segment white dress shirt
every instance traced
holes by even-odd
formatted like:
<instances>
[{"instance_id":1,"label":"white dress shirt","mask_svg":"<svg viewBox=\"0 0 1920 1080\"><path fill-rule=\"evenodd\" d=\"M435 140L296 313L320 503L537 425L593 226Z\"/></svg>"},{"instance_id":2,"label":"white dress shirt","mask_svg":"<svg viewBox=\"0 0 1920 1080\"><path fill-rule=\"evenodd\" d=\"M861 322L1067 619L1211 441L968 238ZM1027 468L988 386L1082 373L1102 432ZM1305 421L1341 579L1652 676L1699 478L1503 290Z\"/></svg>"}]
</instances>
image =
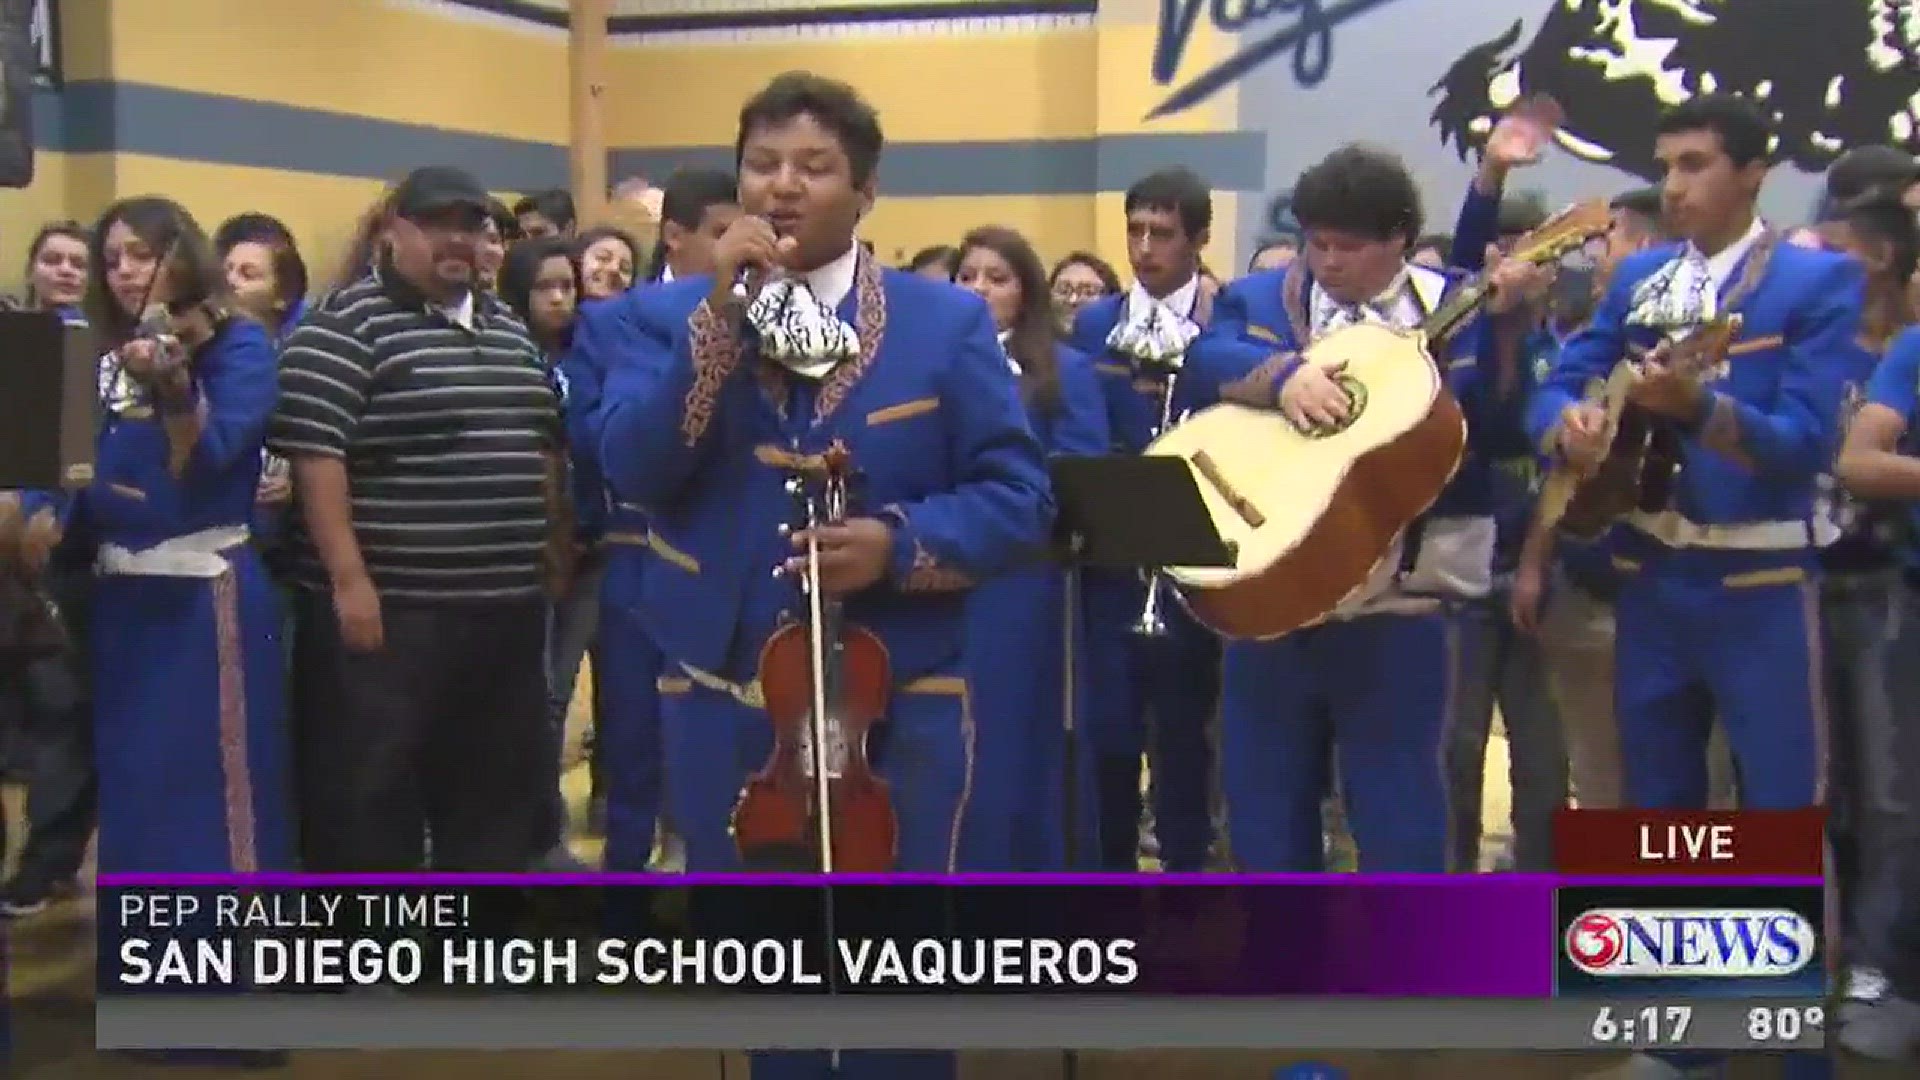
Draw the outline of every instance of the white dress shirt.
<instances>
[{"instance_id":1,"label":"white dress shirt","mask_svg":"<svg viewBox=\"0 0 1920 1080\"><path fill-rule=\"evenodd\" d=\"M824 265L800 275L817 300L830 309L836 310L853 290L860 247L856 239L843 255Z\"/></svg>"},{"instance_id":2,"label":"white dress shirt","mask_svg":"<svg viewBox=\"0 0 1920 1080\"><path fill-rule=\"evenodd\" d=\"M1127 295L1126 312L1129 316L1142 315L1157 303L1191 321L1198 298L1200 285L1199 275L1195 274L1184 284L1162 298L1153 298L1138 281L1134 282Z\"/></svg>"},{"instance_id":3,"label":"white dress shirt","mask_svg":"<svg viewBox=\"0 0 1920 1080\"><path fill-rule=\"evenodd\" d=\"M1715 292L1724 292L1737 269L1765 232L1765 224L1756 217L1745 234L1714 255L1706 256L1690 240L1686 246L1688 254L1703 261L1708 277Z\"/></svg>"}]
</instances>

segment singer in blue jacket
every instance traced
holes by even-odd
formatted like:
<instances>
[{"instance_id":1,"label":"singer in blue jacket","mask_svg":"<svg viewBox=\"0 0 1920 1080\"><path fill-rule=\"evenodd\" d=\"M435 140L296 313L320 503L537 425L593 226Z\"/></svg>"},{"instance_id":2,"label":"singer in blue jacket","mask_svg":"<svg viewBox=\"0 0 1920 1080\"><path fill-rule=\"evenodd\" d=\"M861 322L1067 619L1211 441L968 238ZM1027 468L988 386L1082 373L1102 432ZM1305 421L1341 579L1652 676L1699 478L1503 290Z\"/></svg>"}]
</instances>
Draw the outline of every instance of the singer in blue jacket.
<instances>
[{"instance_id":1,"label":"singer in blue jacket","mask_svg":"<svg viewBox=\"0 0 1920 1080\"><path fill-rule=\"evenodd\" d=\"M645 615L669 665L661 681L669 812L685 839L690 870L740 869L728 821L744 782L768 758L773 734L756 677L759 650L784 619L803 609L794 568L798 538L782 535L795 513L784 483L805 457L843 440L860 474L849 521L819 532L822 588L844 599L848 619L875 632L887 646L896 685L870 748L899 820L897 868L909 872L958 870L963 825L971 792L1001 780L974 769L976 728L962 650L967 588L1046 542L1052 507L1043 460L985 303L950 286L881 268L856 240L855 228L872 203L882 137L877 115L845 84L797 72L779 77L747 103L740 116L738 162L743 217L716 246L717 273L629 294L601 405L601 462L615 495L648 509L658 563L645 582ZM905 1080L954 1076L952 1054L843 1054L839 1076ZM753 1070L760 1078L830 1076L827 1054L763 1056ZM768 283L742 326L731 285L750 269ZM777 317L758 306L773 295Z\"/></svg>"}]
</instances>

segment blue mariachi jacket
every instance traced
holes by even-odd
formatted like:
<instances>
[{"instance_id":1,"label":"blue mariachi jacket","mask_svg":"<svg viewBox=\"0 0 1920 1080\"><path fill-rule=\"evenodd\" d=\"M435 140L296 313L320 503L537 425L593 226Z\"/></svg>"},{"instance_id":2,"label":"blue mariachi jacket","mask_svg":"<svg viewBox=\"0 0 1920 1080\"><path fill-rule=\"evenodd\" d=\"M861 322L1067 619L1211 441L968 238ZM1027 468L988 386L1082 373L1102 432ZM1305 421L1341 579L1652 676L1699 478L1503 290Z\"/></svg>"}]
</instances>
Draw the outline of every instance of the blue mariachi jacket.
<instances>
[{"instance_id":1,"label":"blue mariachi jacket","mask_svg":"<svg viewBox=\"0 0 1920 1080\"><path fill-rule=\"evenodd\" d=\"M705 276L631 292L576 339L576 350L594 356L607 372L600 409L602 466L615 496L647 508L659 568L646 579L643 612L666 658L736 682L752 677L763 642L801 601L796 586L771 574L793 551L779 530L795 520L793 499L783 489L792 463L843 439L859 472L854 513L877 514L894 527L888 580L848 600L847 616L877 633L888 646L895 678L906 681L961 658L966 590L975 579L1013 565L1048 539L1053 505L1041 449L1029 426L985 304L948 285L879 267L863 254L840 315L857 333L862 351L815 389L766 375L728 319L703 304L712 282Z\"/></svg>"},{"instance_id":2,"label":"blue mariachi jacket","mask_svg":"<svg viewBox=\"0 0 1920 1080\"><path fill-rule=\"evenodd\" d=\"M1061 344L1056 350L1060 395L1056 408L1043 409L1029 402L1027 413L1030 425L1046 454L1098 455L1109 452L1112 442L1104 381L1099 377L1090 358L1077 350Z\"/></svg>"},{"instance_id":3,"label":"blue mariachi jacket","mask_svg":"<svg viewBox=\"0 0 1920 1080\"><path fill-rule=\"evenodd\" d=\"M1706 559L1717 567L1806 561L1814 549L1817 478L1831 467L1841 433L1840 413L1847 386L1865 381L1857 344L1865 278L1861 266L1842 256L1777 242L1769 234L1756 242L1722 293L1744 321L1723 368L1708 381L1712 405L1699 431L1686 436L1671 510L1692 525L1727 526L1785 522L1806 524L1807 544L1756 551L1698 546L1688 560ZM1528 410L1528 431L1543 453L1553 453L1563 410L1579 399L1589 380L1605 377L1622 356L1657 344L1656 330L1626 324L1636 286L1681 252L1679 245L1663 245L1622 260L1589 325L1569 339ZM1672 555L1676 548L1639 527L1615 532L1622 551L1637 557ZM1747 462L1708 446L1709 439L1737 445Z\"/></svg>"},{"instance_id":4,"label":"blue mariachi jacket","mask_svg":"<svg viewBox=\"0 0 1920 1080\"><path fill-rule=\"evenodd\" d=\"M646 512L634 502L617 499L608 485L600 458L603 427L602 410L609 358L620 351L620 342L633 331L627 323L628 299L635 291L659 287L656 282L645 282L618 296L581 303L570 344L557 368L563 387L564 414L575 481L574 492L583 516L590 512L603 533L646 536L648 525Z\"/></svg>"},{"instance_id":5,"label":"blue mariachi jacket","mask_svg":"<svg viewBox=\"0 0 1920 1080\"><path fill-rule=\"evenodd\" d=\"M216 527L245 526L252 522L267 425L278 396L276 352L265 328L249 318L229 319L194 357L194 392L206 420L183 473L175 478L168 469L168 445L164 428L141 390L122 377L116 359L109 353L100 364L100 389L106 413L97 442L94 480L81 494L76 516L92 539L138 552L165 540Z\"/></svg>"},{"instance_id":6,"label":"blue mariachi jacket","mask_svg":"<svg viewBox=\"0 0 1920 1080\"><path fill-rule=\"evenodd\" d=\"M1220 293L1212 325L1190 352L1181 390L1195 408L1218 402L1223 387L1265 366L1277 372L1285 358L1302 351L1308 333L1298 329L1308 324L1312 281L1303 259L1287 269L1261 272L1238 280ZM1490 344L1481 318L1473 317L1456 332L1440 361L1447 386L1459 402L1468 425L1468 453L1457 473L1430 512L1432 516L1490 516L1494 509L1490 463L1482 444L1498 426L1489 382L1480 359ZM1421 295L1421 308L1432 311L1468 278L1464 273L1413 269L1428 281L1443 279L1438 296Z\"/></svg>"}]
</instances>

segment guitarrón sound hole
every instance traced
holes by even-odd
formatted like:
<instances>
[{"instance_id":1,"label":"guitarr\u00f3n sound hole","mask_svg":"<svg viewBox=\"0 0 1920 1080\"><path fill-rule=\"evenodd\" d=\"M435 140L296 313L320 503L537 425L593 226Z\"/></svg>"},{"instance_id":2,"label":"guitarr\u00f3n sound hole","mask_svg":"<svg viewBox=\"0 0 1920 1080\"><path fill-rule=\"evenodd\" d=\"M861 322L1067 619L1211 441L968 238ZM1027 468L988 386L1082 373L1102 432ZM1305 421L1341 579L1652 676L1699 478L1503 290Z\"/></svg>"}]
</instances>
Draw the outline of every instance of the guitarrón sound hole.
<instances>
[{"instance_id":1,"label":"guitarr\u00f3n sound hole","mask_svg":"<svg viewBox=\"0 0 1920 1080\"><path fill-rule=\"evenodd\" d=\"M1302 434L1310 439L1321 439L1339 434L1350 428L1364 410L1368 402L1368 393L1364 384L1352 375L1341 374L1334 377L1334 381L1347 394L1349 406L1346 416L1334 424L1318 424L1298 427Z\"/></svg>"}]
</instances>

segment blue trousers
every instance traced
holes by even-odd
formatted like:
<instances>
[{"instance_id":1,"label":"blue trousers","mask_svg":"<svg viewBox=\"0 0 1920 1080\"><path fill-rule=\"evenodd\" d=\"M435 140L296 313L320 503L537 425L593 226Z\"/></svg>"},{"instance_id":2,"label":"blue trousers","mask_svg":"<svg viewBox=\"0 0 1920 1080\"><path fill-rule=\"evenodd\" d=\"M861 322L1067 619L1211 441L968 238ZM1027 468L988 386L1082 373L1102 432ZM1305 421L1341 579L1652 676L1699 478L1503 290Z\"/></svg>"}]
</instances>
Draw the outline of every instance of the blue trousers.
<instances>
[{"instance_id":1,"label":"blue trousers","mask_svg":"<svg viewBox=\"0 0 1920 1080\"><path fill-rule=\"evenodd\" d=\"M219 873L293 868L295 832L281 609L276 588L249 544L228 551L229 571L215 579L103 574L95 579L90 639L100 801L98 863L103 872Z\"/></svg>"},{"instance_id":2,"label":"blue trousers","mask_svg":"<svg viewBox=\"0 0 1920 1080\"><path fill-rule=\"evenodd\" d=\"M1153 809L1162 863L1168 871L1194 872L1203 869L1213 837L1209 798L1216 770L1208 732L1220 699L1220 642L1186 613L1173 593L1163 585L1160 610L1171 631L1165 638L1147 639L1130 632L1146 603L1146 586L1133 576L1104 571L1086 571L1084 601L1088 624L1086 727L1098 792L1101 869L1118 872L1137 870L1140 799L1140 760L1151 736Z\"/></svg>"},{"instance_id":3,"label":"blue trousers","mask_svg":"<svg viewBox=\"0 0 1920 1080\"><path fill-rule=\"evenodd\" d=\"M1329 786L1329 751L1336 752L1344 794L1363 872L1444 872L1452 869L1453 833L1448 752L1466 664L1458 615L1437 611L1430 614L1377 614L1326 623L1270 642L1233 642L1226 647L1223 671L1222 769L1233 854L1241 869L1256 872L1312 872L1324 869L1321 805Z\"/></svg>"},{"instance_id":4,"label":"blue trousers","mask_svg":"<svg viewBox=\"0 0 1920 1080\"><path fill-rule=\"evenodd\" d=\"M662 799L663 772L658 681L664 660L641 618L641 596L645 572L652 556L644 548L609 541L601 589L595 672L598 722L595 751L603 778L607 810L604 868L610 871L645 871L650 861Z\"/></svg>"},{"instance_id":5,"label":"blue trousers","mask_svg":"<svg viewBox=\"0 0 1920 1080\"><path fill-rule=\"evenodd\" d=\"M990 803L1006 797L998 789L1012 778L987 775L977 767L978 732L969 681L955 674L923 677L895 690L887 719L870 733L869 755L889 785L898 826L898 869L909 872L951 872L975 868L961 863L962 838L972 795L977 791ZM742 869L729 827L732 810L747 778L764 765L773 743L772 728L764 711L741 700L751 695L717 690L670 673L660 679L668 809L685 842L688 871L725 872ZM756 1052L753 1067L755 1080L791 1080L832 1076L878 1080L949 1080L957 1075L956 1057L945 1052L843 1052L836 1075L826 1052ZM976 838L968 853L1004 866L1006 853L987 851L984 839Z\"/></svg>"},{"instance_id":6,"label":"blue trousers","mask_svg":"<svg viewBox=\"0 0 1920 1080\"><path fill-rule=\"evenodd\" d=\"M1702 559L1649 571L1630 561L1620 561L1628 575L1616 605L1616 698L1626 805L1643 808L1698 809L1708 806L1707 745L1716 714L1724 727L1735 763L1741 806L1756 809L1797 809L1819 804L1825 795L1827 738L1825 676L1817 586L1806 571L1795 569L1750 571L1716 567ZM1831 1075L1824 1054L1781 1054L1786 1073L1797 1078ZM1709 1064L1724 1056L1708 1052L1658 1055L1683 1069Z\"/></svg>"},{"instance_id":7,"label":"blue trousers","mask_svg":"<svg viewBox=\"0 0 1920 1080\"><path fill-rule=\"evenodd\" d=\"M1616 701L1626 805L1654 809L1696 809L1708 806L1707 745L1716 714L1724 726L1736 767L1741 806L1751 809L1798 809L1821 803L1826 779L1826 715L1817 590L1806 572L1795 570L1764 577L1693 568L1630 573L1616 605Z\"/></svg>"},{"instance_id":8,"label":"blue trousers","mask_svg":"<svg viewBox=\"0 0 1920 1080\"><path fill-rule=\"evenodd\" d=\"M971 869L1043 872L1068 868L1067 836L1069 817L1076 834L1072 862L1079 869L1098 867L1097 808L1090 757L1084 744L1085 686L1083 624L1076 607L1069 612L1067 573L1053 566L1038 566L999 575L981 584L967 598L966 663L978 727L977 761L981 774L1008 778L1008 782L974 790L968 808L961 860ZM1068 785L1068 667L1074 668L1075 780ZM1068 812L1069 788L1078 805ZM1002 854L1009 860L1005 866L992 865Z\"/></svg>"}]
</instances>

